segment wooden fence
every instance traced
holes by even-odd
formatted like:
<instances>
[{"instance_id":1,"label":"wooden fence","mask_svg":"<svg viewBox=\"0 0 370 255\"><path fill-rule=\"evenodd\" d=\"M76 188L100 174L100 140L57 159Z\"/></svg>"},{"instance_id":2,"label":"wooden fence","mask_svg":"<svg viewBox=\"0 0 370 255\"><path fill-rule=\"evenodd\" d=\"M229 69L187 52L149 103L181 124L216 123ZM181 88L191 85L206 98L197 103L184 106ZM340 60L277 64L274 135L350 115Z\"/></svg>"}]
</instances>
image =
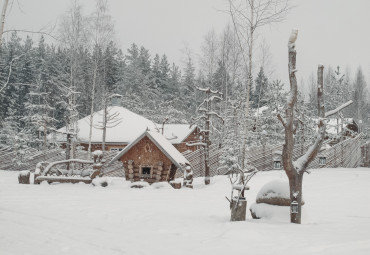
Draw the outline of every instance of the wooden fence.
<instances>
[{"instance_id":1,"label":"wooden fence","mask_svg":"<svg viewBox=\"0 0 370 255\"><path fill-rule=\"evenodd\" d=\"M370 161L370 143L364 144L360 134L354 138L349 138L328 149L321 151L314 161L309 165L308 169L319 168L334 168L339 167L354 168L361 165L361 161L366 160ZM34 170L38 162L46 161L51 162L65 160L65 151L59 148L49 149L45 154L41 151L30 148L25 150L23 155L24 159L24 164L19 164L15 161L16 153L9 147L2 147L0 150L0 170ZM246 153L246 157L248 164L255 167L261 171L273 170L273 160L274 152L278 151L282 151L282 145L265 145L267 146L249 147ZM205 169L204 162L204 148L193 152L187 151L182 154L189 160L193 168L194 177L200 177L204 176ZM107 165L117 152L104 152L103 176L125 177L124 170L121 162L117 161L112 163L109 167ZM210 176L225 174L225 170L220 170L219 163L221 152L217 145L210 146ZM303 154L307 150L308 146L302 147L299 145L294 148L293 156L295 160ZM78 151L76 158L87 159L87 151ZM319 165L319 156L326 157L326 165Z\"/></svg>"},{"instance_id":2,"label":"wooden fence","mask_svg":"<svg viewBox=\"0 0 370 255\"><path fill-rule=\"evenodd\" d=\"M363 144L362 133L353 138L349 138L335 145L334 146L319 153L319 156L315 158L315 160L310 163L308 167L309 169L320 168L339 168L337 167L354 168L360 166L362 158L361 157L361 145ZM319 157L321 156L326 157L326 165L319 165Z\"/></svg>"},{"instance_id":3,"label":"wooden fence","mask_svg":"<svg viewBox=\"0 0 370 255\"><path fill-rule=\"evenodd\" d=\"M205 170L205 162L204 164L205 156L204 149L202 148L193 152L189 151L183 152L183 154L187 160L191 163L193 170L193 176L195 177L199 177L204 176ZM213 176L223 174L223 173L219 168L219 163L221 154L221 150L219 149L217 145L211 145L210 148L210 160L209 158L210 166L210 176Z\"/></svg>"},{"instance_id":4,"label":"wooden fence","mask_svg":"<svg viewBox=\"0 0 370 255\"><path fill-rule=\"evenodd\" d=\"M339 167L354 168L360 165L362 158L361 153L362 135L360 134L353 138L349 138L327 149L321 151L314 161L312 161L308 167L308 169L319 168L335 168ZM275 152L283 150L283 144L276 145L254 146L247 149L246 154L247 164L256 168L261 171L266 171L273 170L274 159L273 161ZM199 177L204 176L204 149L200 149L193 152L185 152L182 154L186 157L193 167L194 177ZM226 172L219 169L219 161L221 154L221 150L216 145L212 145L210 152L210 176L223 174ZM297 145L293 151L293 158L296 160L305 153L310 145ZM326 157L326 165L320 165L319 163L319 157Z\"/></svg>"},{"instance_id":5,"label":"wooden fence","mask_svg":"<svg viewBox=\"0 0 370 255\"><path fill-rule=\"evenodd\" d=\"M361 146L362 162L362 166L366 167L370 167L370 142L369 142L365 143L365 144Z\"/></svg>"}]
</instances>

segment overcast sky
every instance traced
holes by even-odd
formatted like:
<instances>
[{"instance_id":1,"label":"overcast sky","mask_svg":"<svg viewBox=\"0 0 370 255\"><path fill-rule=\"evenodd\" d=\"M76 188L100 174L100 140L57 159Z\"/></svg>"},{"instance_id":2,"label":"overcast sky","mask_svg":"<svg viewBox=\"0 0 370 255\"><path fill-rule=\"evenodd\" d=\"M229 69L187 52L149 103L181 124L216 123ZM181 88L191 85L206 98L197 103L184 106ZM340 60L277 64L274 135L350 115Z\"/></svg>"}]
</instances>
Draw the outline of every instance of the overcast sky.
<instances>
[{"instance_id":1,"label":"overcast sky","mask_svg":"<svg viewBox=\"0 0 370 255\"><path fill-rule=\"evenodd\" d=\"M307 78L311 72L315 72L319 63L326 65L349 67L354 72L361 65L366 77L370 77L370 0L291 0L295 7L285 21L270 27L266 27L261 35L269 43L275 69L275 78L281 79L286 83L288 79L287 62L287 41L292 28L300 29L297 43L297 53L298 79ZM223 11L227 9L228 0L109 0L110 11L115 21L118 43L124 51L134 42L149 49L152 56L156 53L167 55L170 61L181 65L182 54L181 50L187 46L194 51L195 55L199 53L205 34L212 29L219 32L230 22L229 16ZM59 18L71 3L67 0L15 0L6 20L6 29L16 29L39 30L43 27L57 24ZM82 0L86 14L93 9L94 0Z\"/></svg>"}]
</instances>

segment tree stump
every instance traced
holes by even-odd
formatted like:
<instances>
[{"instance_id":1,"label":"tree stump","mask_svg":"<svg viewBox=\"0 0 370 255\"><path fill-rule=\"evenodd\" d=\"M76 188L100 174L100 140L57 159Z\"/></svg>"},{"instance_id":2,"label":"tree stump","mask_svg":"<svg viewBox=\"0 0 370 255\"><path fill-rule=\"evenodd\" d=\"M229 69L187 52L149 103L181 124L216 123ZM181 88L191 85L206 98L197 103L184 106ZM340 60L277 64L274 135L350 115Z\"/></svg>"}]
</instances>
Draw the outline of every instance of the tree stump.
<instances>
[{"instance_id":1,"label":"tree stump","mask_svg":"<svg viewBox=\"0 0 370 255\"><path fill-rule=\"evenodd\" d=\"M30 171L23 171L19 172L18 178L19 184L30 184Z\"/></svg>"},{"instance_id":2,"label":"tree stump","mask_svg":"<svg viewBox=\"0 0 370 255\"><path fill-rule=\"evenodd\" d=\"M181 182L170 182L170 185L175 189L181 189L181 185L182 187Z\"/></svg>"},{"instance_id":3,"label":"tree stump","mask_svg":"<svg viewBox=\"0 0 370 255\"><path fill-rule=\"evenodd\" d=\"M240 196L239 201L237 204L238 198L239 197L234 197L231 202L230 205L231 213L231 217L230 221L245 221L246 219L246 212L247 202L245 198L241 197Z\"/></svg>"}]
</instances>

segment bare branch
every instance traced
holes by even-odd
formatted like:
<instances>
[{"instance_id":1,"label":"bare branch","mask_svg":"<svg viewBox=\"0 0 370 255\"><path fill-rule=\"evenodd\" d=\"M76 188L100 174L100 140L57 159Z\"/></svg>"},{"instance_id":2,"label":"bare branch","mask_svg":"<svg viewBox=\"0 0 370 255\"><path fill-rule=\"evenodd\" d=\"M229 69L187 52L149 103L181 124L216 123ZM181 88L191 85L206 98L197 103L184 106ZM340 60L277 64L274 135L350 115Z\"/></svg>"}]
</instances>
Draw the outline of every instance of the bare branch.
<instances>
[{"instance_id":1,"label":"bare branch","mask_svg":"<svg viewBox=\"0 0 370 255\"><path fill-rule=\"evenodd\" d=\"M10 32L22 32L36 34L46 35L51 37L52 38L57 41L61 41L59 39L49 33L40 31L22 30L24 29L10 29L12 30L7 30L2 33L4 34Z\"/></svg>"},{"instance_id":2,"label":"bare branch","mask_svg":"<svg viewBox=\"0 0 370 255\"><path fill-rule=\"evenodd\" d=\"M1 87L0 92L0 93L6 88L9 83L10 78L12 73L12 68L13 62L17 61L20 57L24 56L26 54L22 54L18 56L13 58L9 64L9 70L7 79L3 86Z\"/></svg>"},{"instance_id":3,"label":"bare branch","mask_svg":"<svg viewBox=\"0 0 370 255\"><path fill-rule=\"evenodd\" d=\"M343 109L347 107L353 103L353 101L351 100L347 102L333 110L329 111L325 113L325 118L326 118L333 115L337 113Z\"/></svg>"}]
</instances>

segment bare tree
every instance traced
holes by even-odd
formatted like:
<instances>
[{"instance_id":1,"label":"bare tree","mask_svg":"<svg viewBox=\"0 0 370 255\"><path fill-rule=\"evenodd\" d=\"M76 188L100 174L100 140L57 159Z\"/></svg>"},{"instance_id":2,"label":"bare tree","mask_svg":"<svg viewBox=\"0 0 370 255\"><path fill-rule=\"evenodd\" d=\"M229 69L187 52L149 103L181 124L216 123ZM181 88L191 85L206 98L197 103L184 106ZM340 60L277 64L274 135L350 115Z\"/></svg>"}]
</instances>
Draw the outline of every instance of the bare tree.
<instances>
[{"instance_id":1,"label":"bare tree","mask_svg":"<svg viewBox=\"0 0 370 255\"><path fill-rule=\"evenodd\" d=\"M4 0L2 9L1 13L0 28L0 46L2 43L2 36L4 32L5 21L6 13L8 5L9 0Z\"/></svg>"},{"instance_id":2,"label":"bare tree","mask_svg":"<svg viewBox=\"0 0 370 255\"><path fill-rule=\"evenodd\" d=\"M284 20L290 8L289 5L290 0L229 0L229 9L238 38L240 47L244 49L243 45L246 44L248 57L248 62L245 60L247 59L244 55L244 59L247 69L247 73L245 114L245 124L244 122L245 129L243 143L242 161L240 165L244 168L246 146L246 142L248 126L249 107L250 93L253 83L253 68L254 46L256 39L256 34L259 28L274 23L280 22Z\"/></svg>"},{"instance_id":3,"label":"bare tree","mask_svg":"<svg viewBox=\"0 0 370 255\"><path fill-rule=\"evenodd\" d=\"M119 112L111 112L109 109L109 102L110 102L112 98L118 97L122 97L121 95L117 94L109 94L103 98L103 116L102 121L96 128L102 129L103 130L102 139L102 150L104 153L105 149L105 144L106 138L107 128L112 128L116 126L121 123L122 118L119 118Z\"/></svg>"},{"instance_id":4,"label":"bare tree","mask_svg":"<svg viewBox=\"0 0 370 255\"><path fill-rule=\"evenodd\" d=\"M79 48L87 43L86 18L82 14L81 7L76 0L73 1L70 9L62 20L62 24L60 28L60 41L64 47L68 50L70 66L69 71L69 85L61 87L62 90L66 99L65 106L67 111L66 118L66 129L67 141L66 152L67 159L74 158L75 156L77 133L78 126L77 126L79 114L77 108L77 96L80 92L77 92L77 74L80 67L80 61L78 53Z\"/></svg>"},{"instance_id":5,"label":"bare tree","mask_svg":"<svg viewBox=\"0 0 370 255\"><path fill-rule=\"evenodd\" d=\"M198 112L202 115L198 117L193 119L192 122L193 124L201 122L201 124L203 127L200 131L204 136L201 142L188 144L186 145L191 146L203 146L205 150L205 185L210 184L210 149L211 141L210 136L212 132L216 130L212 120L214 116L215 117L223 122L223 118L219 114L213 110L212 104L217 100L222 100L222 93L218 91L214 91L209 88L196 88L200 91L205 93L206 97L203 101L198 108Z\"/></svg>"},{"instance_id":6,"label":"bare tree","mask_svg":"<svg viewBox=\"0 0 370 255\"><path fill-rule=\"evenodd\" d=\"M92 26L93 48L99 49L100 48L105 48L112 39L114 32L114 27L111 18L111 16L107 14L108 8L107 0L97 0L96 5L96 10L92 17ZM91 143L93 123L95 98L95 92L97 85L99 73L98 74L99 64L101 61L99 54L95 54L93 61L93 76L91 92L91 103L90 120L89 141L88 152L88 156L91 157Z\"/></svg>"},{"instance_id":7,"label":"bare tree","mask_svg":"<svg viewBox=\"0 0 370 255\"><path fill-rule=\"evenodd\" d=\"M289 73L290 89L285 112L285 119L280 114L276 115L284 127L285 131L285 143L283 147L282 158L283 156L283 166L289 180L291 205L291 222L301 224L302 186L303 176L308 166L316 157L321 147L325 137L325 131L326 127L325 118L335 114L352 103L352 100L331 111L325 113L324 102L323 69L325 68L321 65L318 66L317 79L317 88L318 114L319 118L318 123L318 129L314 143L309 147L305 154L293 162L294 136L297 127L294 125L295 119L295 105L297 101L298 89L296 75L296 55L295 44L298 34L298 30L293 30L290 36L288 44L289 64Z\"/></svg>"}]
</instances>

